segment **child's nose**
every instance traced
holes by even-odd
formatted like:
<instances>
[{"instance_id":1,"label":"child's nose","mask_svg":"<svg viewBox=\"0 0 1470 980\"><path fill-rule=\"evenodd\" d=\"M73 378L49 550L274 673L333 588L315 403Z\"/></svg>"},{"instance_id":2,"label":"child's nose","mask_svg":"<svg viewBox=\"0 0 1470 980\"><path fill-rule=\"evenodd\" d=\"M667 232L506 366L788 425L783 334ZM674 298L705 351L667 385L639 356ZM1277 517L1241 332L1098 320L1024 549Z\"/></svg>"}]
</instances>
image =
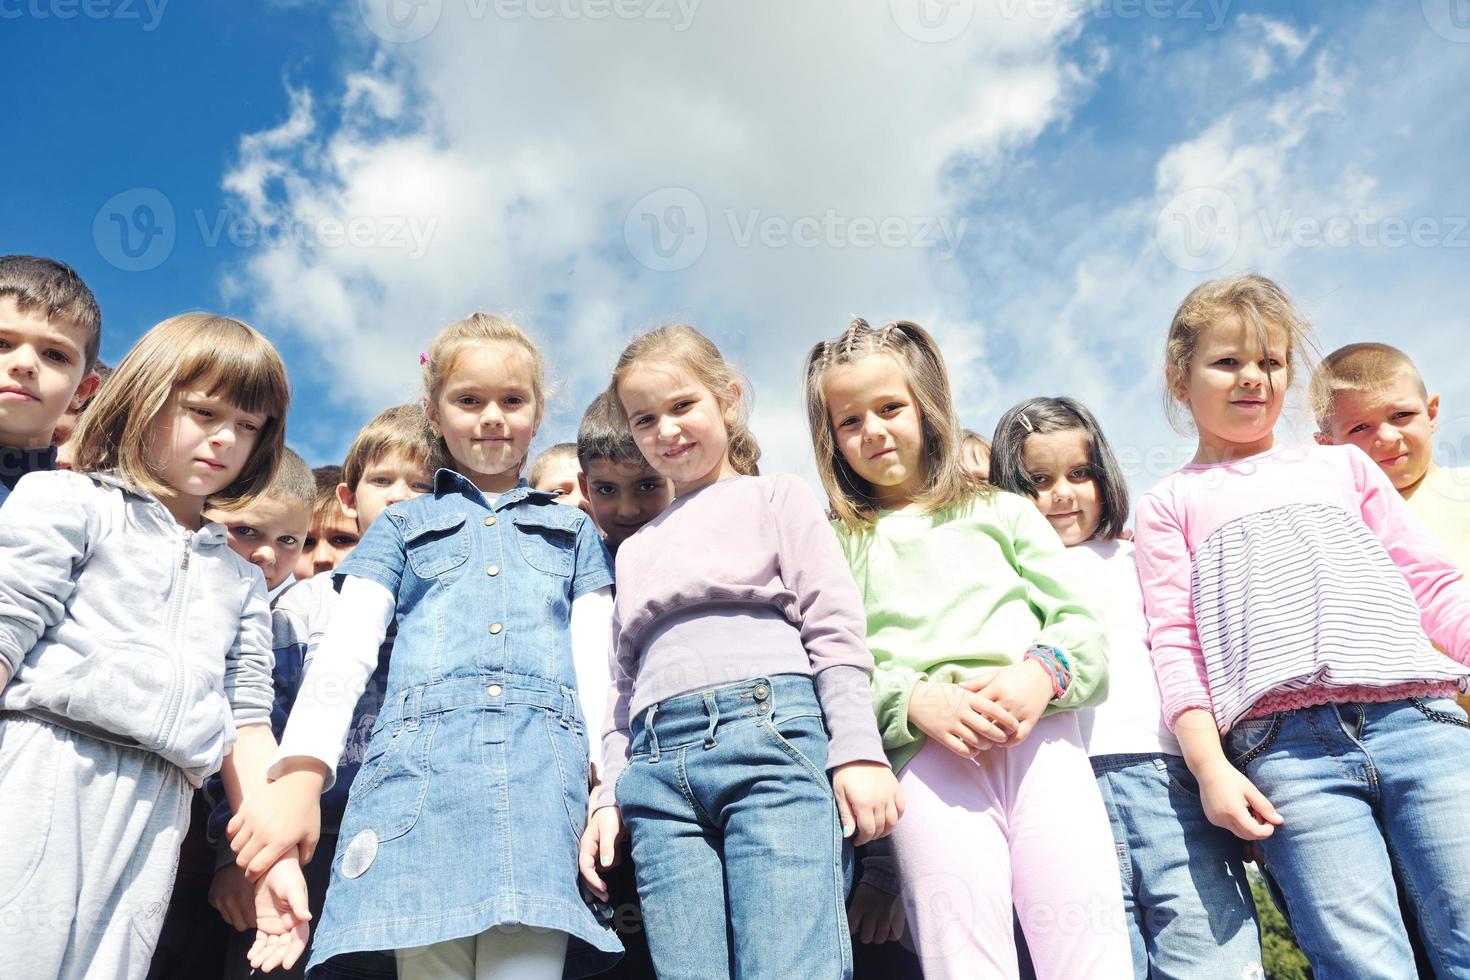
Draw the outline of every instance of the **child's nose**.
<instances>
[{"instance_id":1,"label":"child's nose","mask_svg":"<svg viewBox=\"0 0 1470 980\"><path fill-rule=\"evenodd\" d=\"M33 378L38 374L39 362L34 350L29 344L22 344L8 352L0 353L0 357L6 361L6 372L11 375Z\"/></svg>"},{"instance_id":2,"label":"child's nose","mask_svg":"<svg viewBox=\"0 0 1470 980\"><path fill-rule=\"evenodd\" d=\"M275 559L274 551L272 547L268 545L261 545L254 550L250 559L252 563L264 568L269 567L274 565Z\"/></svg>"}]
</instances>

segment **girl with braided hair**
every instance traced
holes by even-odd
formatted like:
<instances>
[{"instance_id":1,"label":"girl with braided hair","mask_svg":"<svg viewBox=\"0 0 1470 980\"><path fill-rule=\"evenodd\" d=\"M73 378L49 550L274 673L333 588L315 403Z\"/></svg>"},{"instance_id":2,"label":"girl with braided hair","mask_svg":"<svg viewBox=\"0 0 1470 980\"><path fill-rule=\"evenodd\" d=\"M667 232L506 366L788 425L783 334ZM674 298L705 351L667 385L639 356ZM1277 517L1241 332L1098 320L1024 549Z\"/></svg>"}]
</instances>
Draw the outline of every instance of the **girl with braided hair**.
<instances>
[{"instance_id":1,"label":"girl with braided hair","mask_svg":"<svg viewBox=\"0 0 1470 980\"><path fill-rule=\"evenodd\" d=\"M650 952L660 978L782 977L849 978L853 970L844 900L852 847L889 833L903 806L876 729L868 682L874 663L865 643L861 600L817 498L792 475L758 476L759 448L745 425L746 389L710 340L684 324L639 336L619 357L609 391L645 458L676 490L672 504L624 542L617 553L612 665L615 688L603 741L604 781L582 842L582 877L601 898L624 820L631 831L633 860Z\"/></svg>"},{"instance_id":2,"label":"girl with braided hair","mask_svg":"<svg viewBox=\"0 0 1470 980\"><path fill-rule=\"evenodd\" d=\"M1103 623L1052 528L1026 499L982 484L966 466L943 357L931 336L905 320L876 330L857 318L837 340L816 344L806 364L806 401L819 472L832 503L837 532L866 607L867 644L875 659L874 700L885 749L909 808L893 837L906 908L926 977L1018 977L1013 905L1040 978L1129 978L1132 967L1109 825L1079 733L1075 709L1101 701L1107 688Z\"/></svg>"}]
</instances>

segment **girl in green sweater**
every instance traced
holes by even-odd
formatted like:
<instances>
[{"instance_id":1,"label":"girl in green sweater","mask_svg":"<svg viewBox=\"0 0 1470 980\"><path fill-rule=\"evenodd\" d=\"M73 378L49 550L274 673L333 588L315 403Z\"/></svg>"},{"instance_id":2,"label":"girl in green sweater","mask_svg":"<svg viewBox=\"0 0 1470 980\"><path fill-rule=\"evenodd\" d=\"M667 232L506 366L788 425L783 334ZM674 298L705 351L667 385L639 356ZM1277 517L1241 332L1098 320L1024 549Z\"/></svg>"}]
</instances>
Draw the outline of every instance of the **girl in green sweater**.
<instances>
[{"instance_id":1,"label":"girl in green sweater","mask_svg":"<svg viewBox=\"0 0 1470 980\"><path fill-rule=\"evenodd\" d=\"M1072 710L1101 701L1106 687L1104 628L1098 611L1089 605L1053 529L1026 499L987 488L966 471L944 360L931 336L904 320L875 330L859 318L837 340L816 344L806 362L806 400L819 471L835 512L837 533L863 596L869 646L875 659L874 701L884 745L906 798L906 815L893 836L910 921L927 978L1019 975L1012 922L1013 902L1040 977L1125 978L1133 973L1109 826Z\"/></svg>"}]
</instances>

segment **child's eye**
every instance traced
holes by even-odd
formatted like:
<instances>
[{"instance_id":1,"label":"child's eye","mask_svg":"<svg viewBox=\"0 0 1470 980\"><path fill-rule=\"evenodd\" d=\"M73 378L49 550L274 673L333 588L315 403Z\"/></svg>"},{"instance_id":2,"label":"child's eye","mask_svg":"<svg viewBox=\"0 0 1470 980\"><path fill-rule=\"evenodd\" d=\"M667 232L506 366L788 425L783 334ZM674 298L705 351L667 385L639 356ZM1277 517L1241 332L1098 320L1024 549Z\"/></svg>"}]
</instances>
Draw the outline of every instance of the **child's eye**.
<instances>
[{"instance_id":1,"label":"child's eye","mask_svg":"<svg viewBox=\"0 0 1470 980\"><path fill-rule=\"evenodd\" d=\"M420 493L428 493L432 491L432 486L429 482L421 482L412 483L412 489Z\"/></svg>"},{"instance_id":2,"label":"child's eye","mask_svg":"<svg viewBox=\"0 0 1470 980\"><path fill-rule=\"evenodd\" d=\"M902 408L904 406L900 403L891 403L884 406L882 412L886 414L894 412Z\"/></svg>"},{"instance_id":3,"label":"child's eye","mask_svg":"<svg viewBox=\"0 0 1470 980\"><path fill-rule=\"evenodd\" d=\"M515 407L519 407L525 403L527 400L520 396L509 396L504 400L506 405Z\"/></svg>"},{"instance_id":4,"label":"child's eye","mask_svg":"<svg viewBox=\"0 0 1470 980\"><path fill-rule=\"evenodd\" d=\"M1394 419L1405 419L1414 417L1418 413L1411 411L1405 411L1394 414Z\"/></svg>"},{"instance_id":5,"label":"child's eye","mask_svg":"<svg viewBox=\"0 0 1470 980\"><path fill-rule=\"evenodd\" d=\"M639 485L639 491L642 493L656 493L661 489L662 485L660 481L647 481Z\"/></svg>"},{"instance_id":6,"label":"child's eye","mask_svg":"<svg viewBox=\"0 0 1470 980\"><path fill-rule=\"evenodd\" d=\"M674 411L679 412L685 411L690 407L695 404L694 400L682 400L674 404Z\"/></svg>"},{"instance_id":7,"label":"child's eye","mask_svg":"<svg viewBox=\"0 0 1470 980\"><path fill-rule=\"evenodd\" d=\"M213 418L213 412L208 409L196 406L191 406L188 410L203 418Z\"/></svg>"},{"instance_id":8,"label":"child's eye","mask_svg":"<svg viewBox=\"0 0 1470 980\"><path fill-rule=\"evenodd\" d=\"M468 407L478 404L479 400L475 396L469 395L463 395L456 399L456 404Z\"/></svg>"},{"instance_id":9,"label":"child's eye","mask_svg":"<svg viewBox=\"0 0 1470 980\"><path fill-rule=\"evenodd\" d=\"M291 535L283 535L278 540L283 547L293 547L297 542L296 536Z\"/></svg>"},{"instance_id":10,"label":"child's eye","mask_svg":"<svg viewBox=\"0 0 1470 980\"><path fill-rule=\"evenodd\" d=\"M844 428L857 423L858 421L857 417L849 417L841 420L838 424L838 428Z\"/></svg>"},{"instance_id":11,"label":"child's eye","mask_svg":"<svg viewBox=\"0 0 1470 980\"><path fill-rule=\"evenodd\" d=\"M1359 423L1348 430L1347 435L1353 435L1365 431L1367 428L1366 424Z\"/></svg>"},{"instance_id":12,"label":"child's eye","mask_svg":"<svg viewBox=\"0 0 1470 980\"><path fill-rule=\"evenodd\" d=\"M641 416L634 420L632 424L636 427L643 427L652 421L652 415L644 415L646 416Z\"/></svg>"},{"instance_id":13,"label":"child's eye","mask_svg":"<svg viewBox=\"0 0 1470 980\"><path fill-rule=\"evenodd\" d=\"M1215 363L1216 365L1229 367L1234 366L1238 363L1236 359L1232 357L1219 358Z\"/></svg>"},{"instance_id":14,"label":"child's eye","mask_svg":"<svg viewBox=\"0 0 1470 980\"><path fill-rule=\"evenodd\" d=\"M1045 474L1032 474L1031 477L1033 484L1039 489L1050 483L1050 478Z\"/></svg>"},{"instance_id":15,"label":"child's eye","mask_svg":"<svg viewBox=\"0 0 1470 980\"><path fill-rule=\"evenodd\" d=\"M1268 358L1263 363L1267 366L1269 370L1278 370L1283 367L1283 363L1279 360L1274 358Z\"/></svg>"},{"instance_id":16,"label":"child's eye","mask_svg":"<svg viewBox=\"0 0 1470 980\"><path fill-rule=\"evenodd\" d=\"M334 535L328 542L335 548L353 547L358 543L356 538L345 535Z\"/></svg>"},{"instance_id":17,"label":"child's eye","mask_svg":"<svg viewBox=\"0 0 1470 980\"><path fill-rule=\"evenodd\" d=\"M246 431L252 433L258 433L261 428L259 424L247 421L241 421L241 427Z\"/></svg>"},{"instance_id":18,"label":"child's eye","mask_svg":"<svg viewBox=\"0 0 1470 980\"><path fill-rule=\"evenodd\" d=\"M303 549L308 552L314 550L317 544L317 539L313 537L309 536L304 540Z\"/></svg>"},{"instance_id":19,"label":"child's eye","mask_svg":"<svg viewBox=\"0 0 1470 980\"><path fill-rule=\"evenodd\" d=\"M1071 471L1070 478L1074 480L1090 480L1092 475L1089 469L1084 467Z\"/></svg>"},{"instance_id":20,"label":"child's eye","mask_svg":"<svg viewBox=\"0 0 1470 980\"><path fill-rule=\"evenodd\" d=\"M386 487L392 483L387 477L377 476L369 479L370 485L378 487Z\"/></svg>"},{"instance_id":21,"label":"child's eye","mask_svg":"<svg viewBox=\"0 0 1470 980\"><path fill-rule=\"evenodd\" d=\"M71 363L71 357L64 352L57 350L49 350L46 355L58 364L67 365Z\"/></svg>"},{"instance_id":22,"label":"child's eye","mask_svg":"<svg viewBox=\"0 0 1470 980\"><path fill-rule=\"evenodd\" d=\"M233 533L243 538L249 538L256 535L257 531L253 527L241 525L232 529Z\"/></svg>"},{"instance_id":23,"label":"child's eye","mask_svg":"<svg viewBox=\"0 0 1470 980\"><path fill-rule=\"evenodd\" d=\"M594 486L593 491L595 495L606 497L611 497L616 495L616 488L606 485Z\"/></svg>"}]
</instances>

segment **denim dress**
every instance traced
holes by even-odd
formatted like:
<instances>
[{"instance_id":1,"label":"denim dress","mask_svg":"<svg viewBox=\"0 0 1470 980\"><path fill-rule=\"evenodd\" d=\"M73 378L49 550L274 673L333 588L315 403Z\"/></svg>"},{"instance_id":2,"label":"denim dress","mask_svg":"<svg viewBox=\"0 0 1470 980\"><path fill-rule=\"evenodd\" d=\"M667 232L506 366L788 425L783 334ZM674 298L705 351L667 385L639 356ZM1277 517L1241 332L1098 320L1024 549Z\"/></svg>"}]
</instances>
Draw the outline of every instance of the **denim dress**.
<instances>
[{"instance_id":1,"label":"denim dress","mask_svg":"<svg viewBox=\"0 0 1470 980\"><path fill-rule=\"evenodd\" d=\"M335 573L376 581L395 595L397 632L384 701L346 807L310 967L353 951L404 949L472 936L496 926L523 926L569 933L567 975L580 977L612 966L622 946L579 893L577 856L588 805L589 742L576 693L569 625L572 600L613 582L610 558L585 514L521 483L491 503L467 480L451 470L438 471L433 493L390 506Z\"/></svg>"}]
</instances>

